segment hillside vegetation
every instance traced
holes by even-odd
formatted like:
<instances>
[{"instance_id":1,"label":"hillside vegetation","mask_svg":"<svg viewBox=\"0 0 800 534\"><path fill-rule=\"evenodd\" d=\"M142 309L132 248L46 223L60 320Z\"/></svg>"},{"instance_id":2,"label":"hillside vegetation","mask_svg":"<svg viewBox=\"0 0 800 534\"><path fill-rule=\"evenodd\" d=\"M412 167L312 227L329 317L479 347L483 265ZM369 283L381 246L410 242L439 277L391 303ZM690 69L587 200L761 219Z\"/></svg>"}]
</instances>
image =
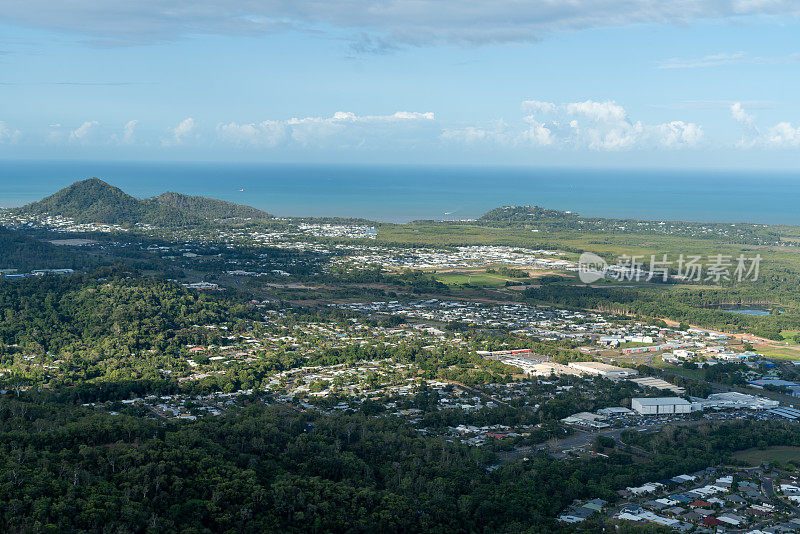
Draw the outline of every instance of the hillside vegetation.
<instances>
[{"instance_id":1,"label":"hillside vegetation","mask_svg":"<svg viewBox=\"0 0 800 534\"><path fill-rule=\"evenodd\" d=\"M250 206L242 205L227 201L199 196L193 196L172 192L166 192L154 198L154 201L164 206L175 208L185 213L205 219L244 218L272 218L271 214Z\"/></svg>"},{"instance_id":2,"label":"hillside vegetation","mask_svg":"<svg viewBox=\"0 0 800 534\"><path fill-rule=\"evenodd\" d=\"M111 185L97 178L89 178L75 183L37 202L29 204L19 209L19 213L37 215L47 214L67 217L79 223L105 223L131 226L139 223L167 227L198 225L214 219L235 217L268 218L270 215L258 209L220 200L168 192L152 199L138 199Z\"/></svg>"}]
</instances>

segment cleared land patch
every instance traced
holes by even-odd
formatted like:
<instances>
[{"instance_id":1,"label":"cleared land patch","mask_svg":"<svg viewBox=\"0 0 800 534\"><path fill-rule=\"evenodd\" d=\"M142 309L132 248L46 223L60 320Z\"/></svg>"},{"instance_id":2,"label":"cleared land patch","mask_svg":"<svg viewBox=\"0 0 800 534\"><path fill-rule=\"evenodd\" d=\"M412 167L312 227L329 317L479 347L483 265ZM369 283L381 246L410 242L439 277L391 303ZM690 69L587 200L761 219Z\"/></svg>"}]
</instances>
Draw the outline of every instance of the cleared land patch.
<instances>
[{"instance_id":1,"label":"cleared land patch","mask_svg":"<svg viewBox=\"0 0 800 534\"><path fill-rule=\"evenodd\" d=\"M776 462L784 464L790 461L794 461L800 463L800 447L792 446L776 446L763 449L753 448L740 451L733 454L734 458L748 463L754 467L766 462Z\"/></svg>"}]
</instances>

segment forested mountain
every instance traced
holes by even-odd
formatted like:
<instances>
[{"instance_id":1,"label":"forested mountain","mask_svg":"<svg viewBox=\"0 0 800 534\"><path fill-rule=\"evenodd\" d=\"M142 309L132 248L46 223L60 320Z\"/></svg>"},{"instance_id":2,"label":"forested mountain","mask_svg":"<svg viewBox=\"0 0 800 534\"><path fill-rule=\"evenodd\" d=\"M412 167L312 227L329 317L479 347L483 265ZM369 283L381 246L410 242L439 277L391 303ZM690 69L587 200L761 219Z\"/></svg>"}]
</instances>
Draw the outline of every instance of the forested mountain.
<instances>
[{"instance_id":1,"label":"forested mountain","mask_svg":"<svg viewBox=\"0 0 800 534\"><path fill-rule=\"evenodd\" d=\"M206 219L218 219L235 217L248 218L272 218L272 215L256 208L227 201L199 196L193 196L172 192L166 192L152 199L160 204L178 209L185 213Z\"/></svg>"},{"instance_id":2,"label":"forested mountain","mask_svg":"<svg viewBox=\"0 0 800 534\"><path fill-rule=\"evenodd\" d=\"M120 189L96 178L92 178L77 182L39 201L20 208L20 213L58 215L72 219L79 223L106 223L128 225L139 223L165 225L169 226L191 224L199 222L199 218L184 213L174 207L138 199L125 193Z\"/></svg>"},{"instance_id":3,"label":"forested mountain","mask_svg":"<svg viewBox=\"0 0 800 534\"><path fill-rule=\"evenodd\" d=\"M138 199L97 178L90 178L73 184L40 201L25 206L19 209L19 213L38 215L46 214L67 217L79 223L104 223L126 225L140 223L168 227L194 225L218 218L237 217L266 218L269 214L248 206L242 206L229 202L209 198L188 196L175 193L165 193L158 197L147 199Z\"/></svg>"}]
</instances>

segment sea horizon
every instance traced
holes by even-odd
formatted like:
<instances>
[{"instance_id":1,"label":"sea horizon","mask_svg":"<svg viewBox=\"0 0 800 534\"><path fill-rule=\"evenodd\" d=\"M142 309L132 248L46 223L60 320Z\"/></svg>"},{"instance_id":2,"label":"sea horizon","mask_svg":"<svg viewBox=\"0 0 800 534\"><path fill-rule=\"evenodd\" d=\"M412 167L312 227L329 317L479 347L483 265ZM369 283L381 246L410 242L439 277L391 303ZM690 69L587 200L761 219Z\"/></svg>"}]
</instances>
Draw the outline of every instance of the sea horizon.
<instances>
[{"instance_id":1,"label":"sea horizon","mask_svg":"<svg viewBox=\"0 0 800 534\"><path fill-rule=\"evenodd\" d=\"M800 225L800 171L761 171L747 170L550 167L413 164L275 163L49 160L0 160L0 208L16 207L39 200L76 181L92 177L99 178L139 198L153 197L166 191L217 198L260 208L281 217L351 217L383 222L403 223L415 220L471 220L494 208L506 205L530 205L575 212L583 216L656 220Z\"/></svg>"}]
</instances>

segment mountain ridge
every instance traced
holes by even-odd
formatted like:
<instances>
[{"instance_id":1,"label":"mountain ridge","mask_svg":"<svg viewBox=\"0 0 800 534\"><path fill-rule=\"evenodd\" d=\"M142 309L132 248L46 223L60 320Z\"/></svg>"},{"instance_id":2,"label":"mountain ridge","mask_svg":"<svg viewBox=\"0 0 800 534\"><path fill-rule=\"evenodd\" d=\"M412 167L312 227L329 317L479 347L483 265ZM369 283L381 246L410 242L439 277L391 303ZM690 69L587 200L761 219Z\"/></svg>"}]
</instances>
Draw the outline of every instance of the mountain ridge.
<instances>
[{"instance_id":1,"label":"mountain ridge","mask_svg":"<svg viewBox=\"0 0 800 534\"><path fill-rule=\"evenodd\" d=\"M166 192L156 197L141 199L129 195L121 189L98 178L95 177L78 181L38 201L26 205L15 210L24 214L48 214L66 217L78 223L102 223L126 225L134 225L138 223L160 226L188 226L201 224L216 219L236 217L249 218L272 218L270 214L252 207L212 198L186 195L173 192Z\"/></svg>"},{"instance_id":2,"label":"mountain ridge","mask_svg":"<svg viewBox=\"0 0 800 534\"><path fill-rule=\"evenodd\" d=\"M173 207L182 211L205 218L219 219L236 217L245 218L272 218L273 215L253 207L232 202L208 197L188 195L169 191L151 199L160 204Z\"/></svg>"}]
</instances>

